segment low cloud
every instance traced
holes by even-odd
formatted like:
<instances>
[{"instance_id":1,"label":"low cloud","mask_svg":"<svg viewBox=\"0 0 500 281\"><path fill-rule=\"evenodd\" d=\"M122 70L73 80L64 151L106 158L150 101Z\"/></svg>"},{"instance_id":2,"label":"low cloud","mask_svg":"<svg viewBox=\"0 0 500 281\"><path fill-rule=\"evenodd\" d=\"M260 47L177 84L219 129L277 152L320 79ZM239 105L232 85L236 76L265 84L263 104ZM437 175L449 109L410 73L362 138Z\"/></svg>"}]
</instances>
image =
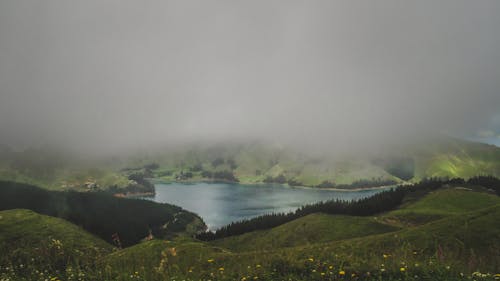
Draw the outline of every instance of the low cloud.
<instances>
[{"instance_id":1,"label":"low cloud","mask_svg":"<svg viewBox=\"0 0 500 281\"><path fill-rule=\"evenodd\" d=\"M410 3L383 1L362 4L338 1L255 1L245 2L223 1L169 1L142 3L134 1L86 1L78 2L50 1L5 1L0 4L0 142L12 145L55 144L83 152L109 152L201 140L214 141L262 139L312 148L335 150L368 148L391 141L403 141L426 135L444 132L460 136L472 136L481 128L487 127L499 114L500 102L500 36L498 32L500 1L421 1Z\"/></svg>"}]
</instances>

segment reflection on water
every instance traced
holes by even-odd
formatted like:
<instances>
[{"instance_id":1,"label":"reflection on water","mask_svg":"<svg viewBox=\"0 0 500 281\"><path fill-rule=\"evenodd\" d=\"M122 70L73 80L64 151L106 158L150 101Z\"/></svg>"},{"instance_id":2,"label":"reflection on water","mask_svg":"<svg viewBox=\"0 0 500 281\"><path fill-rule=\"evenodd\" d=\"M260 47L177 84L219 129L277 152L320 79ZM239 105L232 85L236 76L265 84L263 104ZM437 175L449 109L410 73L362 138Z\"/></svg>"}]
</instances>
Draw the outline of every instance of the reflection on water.
<instances>
[{"instance_id":1,"label":"reflection on water","mask_svg":"<svg viewBox=\"0 0 500 281\"><path fill-rule=\"evenodd\" d=\"M155 183L156 195L150 199L157 202L175 204L185 209L196 213L201 216L211 230L239 220L273 212L287 212L292 211L305 204L334 199L350 200L364 198L372 195L382 190L343 191L305 188L296 188L273 184L246 185L233 183Z\"/></svg>"}]
</instances>

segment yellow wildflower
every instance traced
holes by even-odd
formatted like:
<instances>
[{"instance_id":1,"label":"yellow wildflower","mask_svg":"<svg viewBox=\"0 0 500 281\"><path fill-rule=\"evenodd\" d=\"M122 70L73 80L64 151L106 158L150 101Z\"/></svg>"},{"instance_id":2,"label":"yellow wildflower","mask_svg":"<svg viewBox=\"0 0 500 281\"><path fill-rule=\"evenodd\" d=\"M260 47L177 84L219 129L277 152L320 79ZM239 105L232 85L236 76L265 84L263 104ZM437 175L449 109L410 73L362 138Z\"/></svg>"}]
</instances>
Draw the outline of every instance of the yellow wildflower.
<instances>
[{"instance_id":1,"label":"yellow wildflower","mask_svg":"<svg viewBox=\"0 0 500 281\"><path fill-rule=\"evenodd\" d=\"M405 267L401 267L400 270L401 272L405 272L406 270L406 268Z\"/></svg>"},{"instance_id":2,"label":"yellow wildflower","mask_svg":"<svg viewBox=\"0 0 500 281\"><path fill-rule=\"evenodd\" d=\"M330 270L334 268L333 265L330 265L329 268Z\"/></svg>"},{"instance_id":3,"label":"yellow wildflower","mask_svg":"<svg viewBox=\"0 0 500 281\"><path fill-rule=\"evenodd\" d=\"M207 262L210 263L214 262L214 259L208 259Z\"/></svg>"},{"instance_id":4,"label":"yellow wildflower","mask_svg":"<svg viewBox=\"0 0 500 281\"><path fill-rule=\"evenodd\" d=\"M345 271L344 270L340 270L339 273L339 275L344 276L345 275Z\"/></svg>"},{"instance_id":5,"label":"yellow wildflower","mask_svg":"<svg viewBox=\"0 0 500 281\"><path fill-rule=\"evenodd\" d=\"M170 248L169 251L172 256L176 256L177 255L176 250L176 248L174 247L172 248Z\"/></svg>"},{"instance_id":6,"label":"yellow wildflower","mask_svg":"<svg viewBox=\"0 0 500 281\"><path fill-rule=\"evenodd\" d=\"M224 271L224 269L225 268L221 267L220 266L219 271Z\"/></svg>"}]
</instances>

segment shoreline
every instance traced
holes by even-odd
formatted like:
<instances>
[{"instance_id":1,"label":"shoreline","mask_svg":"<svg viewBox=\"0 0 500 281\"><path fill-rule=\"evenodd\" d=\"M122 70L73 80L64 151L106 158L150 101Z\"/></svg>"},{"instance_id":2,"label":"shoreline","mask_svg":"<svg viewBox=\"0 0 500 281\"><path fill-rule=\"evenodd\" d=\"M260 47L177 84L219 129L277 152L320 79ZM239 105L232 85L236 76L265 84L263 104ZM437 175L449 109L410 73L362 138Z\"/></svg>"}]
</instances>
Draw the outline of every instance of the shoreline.
<instances>
[{"instance_id":1,"label":"shoreline","mask_svg":"<svg viewBox=\"0 0 500 281\"><path fill-rule=\"evenodd\" d=\"M255 182L246 183L230 181L220 180L197 180L175 181L171 181L163 180L159 178L151 178L152 183L175 184L173 183L182 184L210 183L224 183L228 184L253 185L278 185L289 188L309 189L316 190L328 190L333 191L354 192L365 191L386 189L390 188L394 188L400 185L405 185L409 183L400 183L392 185L388 185L368 187L345 188L327 188L323 187L301 186L293 186L286 184L275 183Z\"/></svg>"},{"instance_id":2,"label":"shoreline","mask_svg":"<svg viewBox=\"0 0 500 281\"><path fill-rule=\"evenodd\" d=\"M114 197L123 198L127 198L142 197L151 196L155 196L155 192L139 192L135 193L114 193L113 195Z\"/></svg>"}]
</instances>

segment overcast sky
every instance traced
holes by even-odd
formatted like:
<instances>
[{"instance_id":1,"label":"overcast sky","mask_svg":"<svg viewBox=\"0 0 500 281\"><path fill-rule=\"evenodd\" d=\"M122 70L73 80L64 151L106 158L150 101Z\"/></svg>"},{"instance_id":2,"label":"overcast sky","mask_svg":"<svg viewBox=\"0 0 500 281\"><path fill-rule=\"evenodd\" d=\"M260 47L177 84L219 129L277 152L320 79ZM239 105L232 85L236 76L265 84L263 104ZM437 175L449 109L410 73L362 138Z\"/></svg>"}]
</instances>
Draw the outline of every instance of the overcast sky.
<instances>
[{"instance_id":1,"label":"overcast sky","mask_svg":"<svg viewBox=\"0 0 500 281\"><path fill-rule=\"evenodd\" d=\"M46 143L63 145L79 150L108 151L175 142L203 139L217 140L256 138L336 149L438 132L465 137L484 137L494 141L500 138L500 1L435 1L174 1L42 1L6 0L0 2L0 143L23 145Z\"/></svg>"}]
</instances>

